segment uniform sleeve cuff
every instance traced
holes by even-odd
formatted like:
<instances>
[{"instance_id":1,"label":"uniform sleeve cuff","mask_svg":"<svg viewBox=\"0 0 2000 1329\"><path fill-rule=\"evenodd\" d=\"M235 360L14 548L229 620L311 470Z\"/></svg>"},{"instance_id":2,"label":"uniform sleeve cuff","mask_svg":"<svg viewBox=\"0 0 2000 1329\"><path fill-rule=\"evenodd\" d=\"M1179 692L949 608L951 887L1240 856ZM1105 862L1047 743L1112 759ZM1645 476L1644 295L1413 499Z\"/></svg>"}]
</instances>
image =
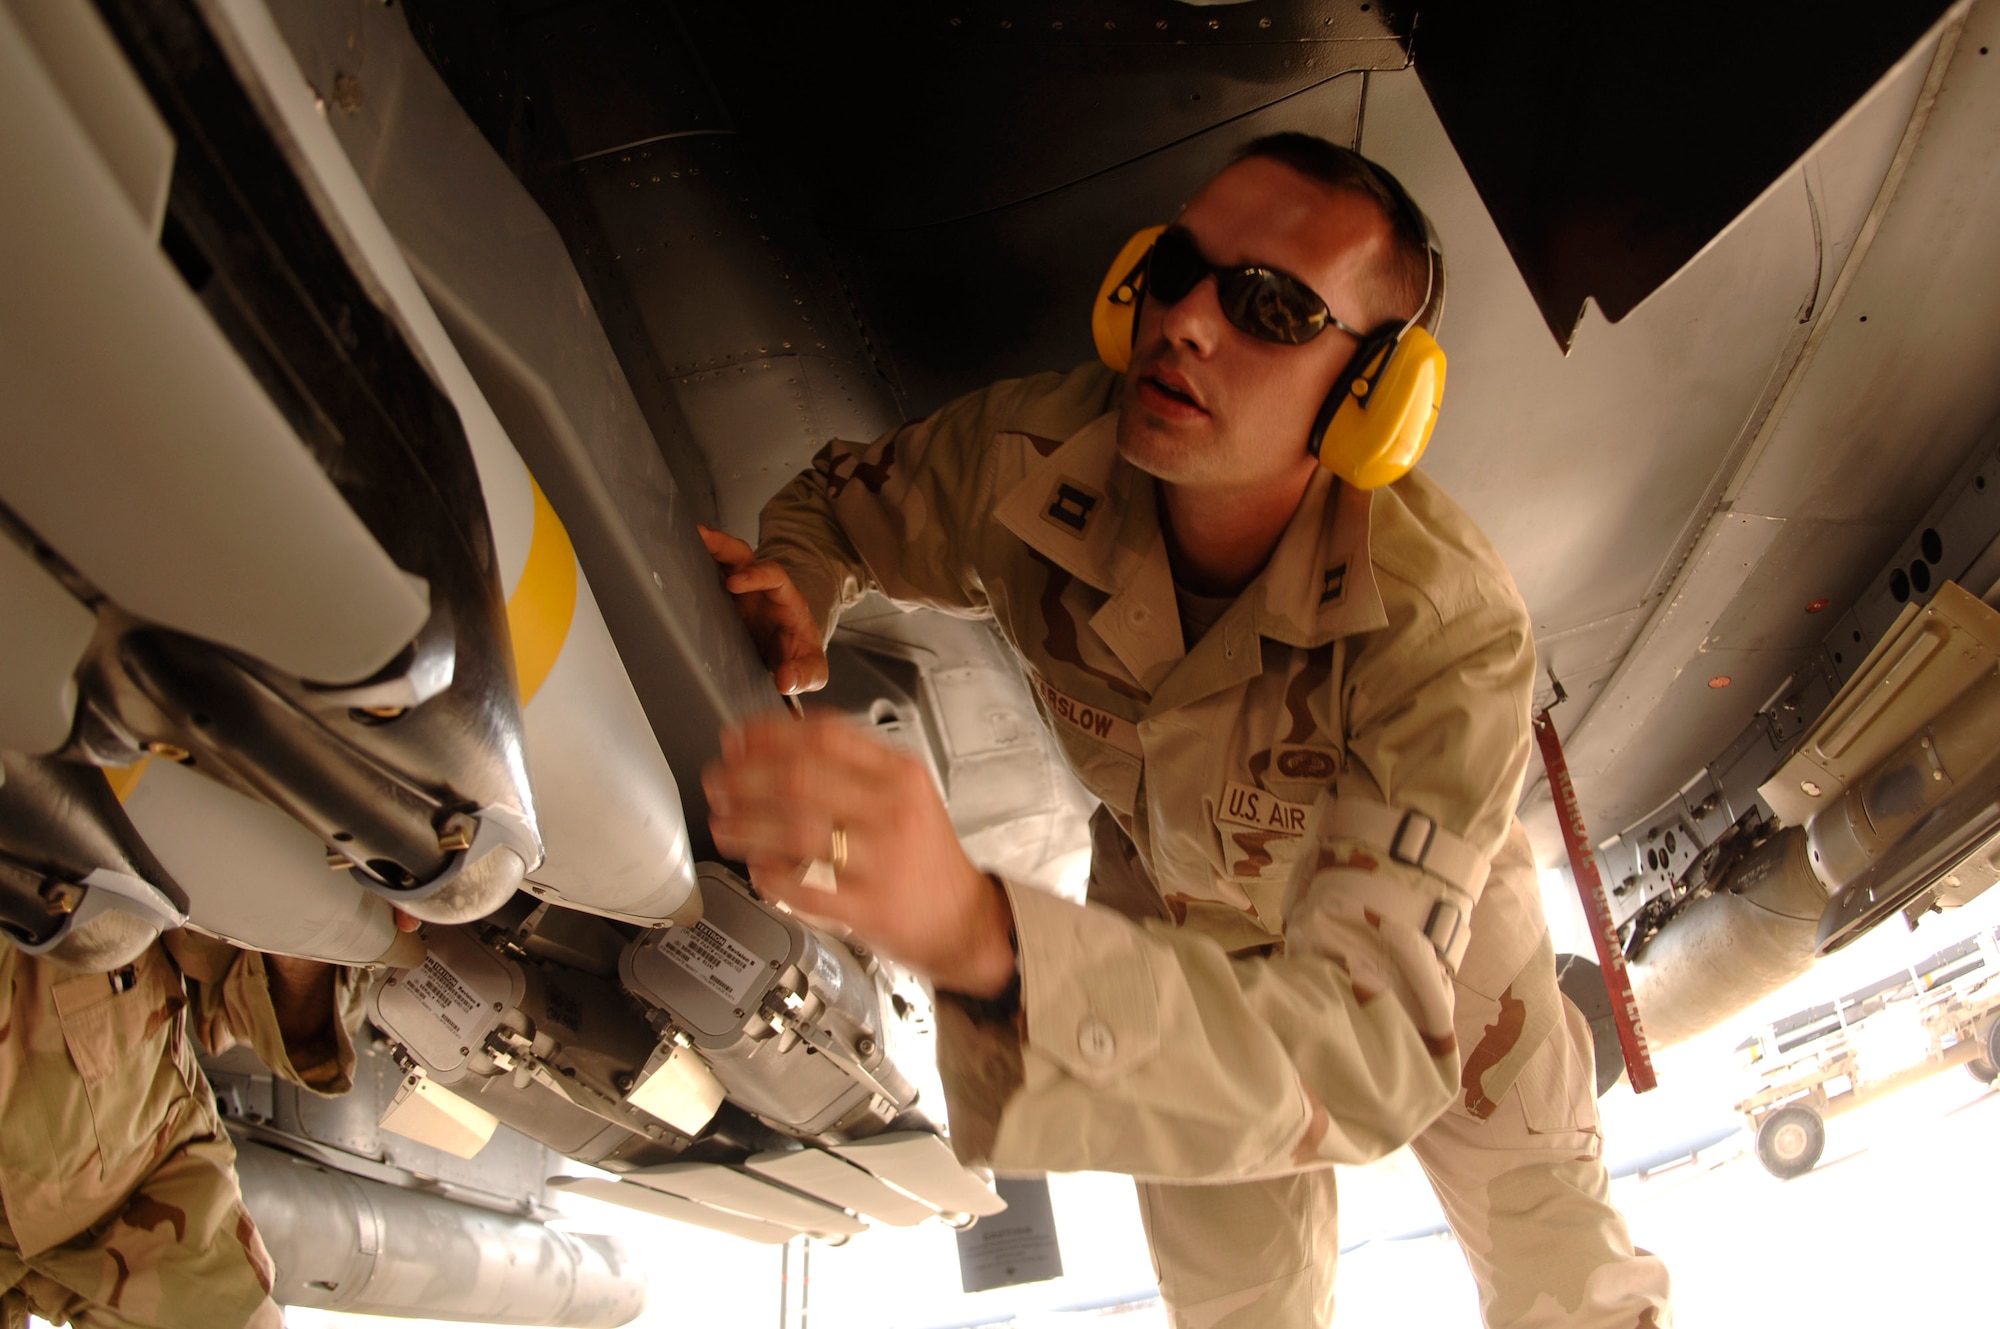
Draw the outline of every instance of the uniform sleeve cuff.
<instances>
[{"instance_id":1,"label":"uniform sleeve cuff","mask_svg":"<svg viewBox=\"0 0 2000 1329\"><path fill-rule=\"evenodd\" d=\"M1075 904L1043 891L1005 882L1015 921L1018 942L1024 1041L1033 1052L1087 1085L1106 1085L1151 1060L1159 1051L1158 995L1141 930L1128 919L1100 906Z\"/></svg>"},{"instance_id":2,"label":"uniform sleeve cuff","mask_svg":"<svg viewBox=\"0 0 2000 1329\"><path fill-rule=\"evenodd\" d=\"M282 1078L322 1095L335 1096L349 1091L356 1062L349 1011L358 1005L356 998L360 988L355 971L341 968L335 976L335 1003L322 1034L302 1046L289 1043L282 1032L262 954L245 951L227 980L234 990L225 997L226 1004L236 1013L237 1036L246 1037L267 1067Z\"/></svg>"},{"instance_id":3,"label":"uniform sleeve cuff","mask_svg":"<svg viewBox=\"0 0 2000 1329\"><path fill-rule=\"evenodd\" d=\"M936 1009L938 1070L945 1095L950 1141L957 1156L967 1166L987 1165L992 1157L1000 1119L1008 1102L1024 1083L1022 1046L1016 1021L998 1022L981 1018L955 994L939 993Z\"/></svg>"}]
</instances>

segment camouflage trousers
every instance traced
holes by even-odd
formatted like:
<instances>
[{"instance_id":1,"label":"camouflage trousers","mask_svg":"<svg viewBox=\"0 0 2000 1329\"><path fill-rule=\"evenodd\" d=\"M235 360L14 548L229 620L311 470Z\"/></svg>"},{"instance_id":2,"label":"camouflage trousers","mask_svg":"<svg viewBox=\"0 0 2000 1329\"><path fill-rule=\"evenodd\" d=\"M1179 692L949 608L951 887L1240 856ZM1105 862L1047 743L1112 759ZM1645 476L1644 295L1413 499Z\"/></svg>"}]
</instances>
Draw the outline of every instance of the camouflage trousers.
<instances>
[{"instance_id":1,"label":"camouflage trousers","mask_svg":"<svg viewBox=\"0 0 2000 1329\"><path fill-rule=\"evenodd\" d=\"M283 1313L269 1297L273 1276L272 1262L242 1202L234 1171L235 1150L225 1134L191 1140L169 1154L114 1215L64 1244L23 1257L2 1217L0 1226L0 1327L25 1329L28 1315L85 1329L283 1329Z\"/></svg>"},{"instance_id":2,"label":"camouflage trousers","mask_svg":"<svg viewBox=\"0 0 2000 1329\"><path fill-rule=\"evenodd\" d=\"M1624 1219L1608 1201L1608 1177L1600 1156L1589 1030L1581 1015L1565 1001L1564 1016L1487 1118L1475 1118L1454 1105L1412 1143L1471 1267L1486 1329L1666 1329L1671 1323L1668 1274L1661 1259L1633 1247ZM1161 1287L1175 1329L1319 1329L1332 1321L1338 1240L1335 1172L1327 1167L1265 1181L1197 1186L1139 1183L1140 1203Z\"/></svg>"}]
</instances>

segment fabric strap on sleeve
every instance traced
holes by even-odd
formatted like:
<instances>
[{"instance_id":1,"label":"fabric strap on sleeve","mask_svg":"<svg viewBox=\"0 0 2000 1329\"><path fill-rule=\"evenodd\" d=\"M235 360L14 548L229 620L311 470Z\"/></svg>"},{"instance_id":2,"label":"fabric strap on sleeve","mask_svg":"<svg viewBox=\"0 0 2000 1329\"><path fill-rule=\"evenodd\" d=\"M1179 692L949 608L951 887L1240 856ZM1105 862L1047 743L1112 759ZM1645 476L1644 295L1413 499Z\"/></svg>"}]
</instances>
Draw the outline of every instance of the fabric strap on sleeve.
<instances>
[{"instance_id":1,"label":"fabric strap on sleeve","mask_svg":"<svg viewBox=\"0 0 2000 1329\"><path fill-rule=\"evenodd\" d=\"M1322 812L1319 828L1320 837L1342 839L1360 843L1394 861L1424 872L1444 886L1441 899L1372 900L1370 907L1396 916L1425 935L1454 972L1470 940L1469 919L1485 885L1490 859L1419 812L1351 798L1332 801Z\"/></svg>"}]
</instances>

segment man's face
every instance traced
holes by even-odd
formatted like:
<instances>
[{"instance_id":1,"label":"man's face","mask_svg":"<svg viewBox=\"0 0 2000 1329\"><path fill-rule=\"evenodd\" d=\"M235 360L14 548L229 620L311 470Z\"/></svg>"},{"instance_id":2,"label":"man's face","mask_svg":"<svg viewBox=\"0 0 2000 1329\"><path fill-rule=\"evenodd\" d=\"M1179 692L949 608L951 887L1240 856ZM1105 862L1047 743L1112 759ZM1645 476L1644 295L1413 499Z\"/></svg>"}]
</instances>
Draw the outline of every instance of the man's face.
<instances>
[{"instance_id":1,"label":"man's face","mask_svg":"<svg viewBox=\"0 0 2000 1329\"><path fill-rule=\"evenodd\" d=\"M1357 343L1331 326L1303 346L1259 341L1226 322L1212 276L1173 305L1144 302L1121 404L1118 445L1125 460L1175 487L1212 492L1303 485L1316 464L1306 449L1307 435L1319 408ZM1201 189L1178 219L1208 261L1223 267L1258 265L1282 269L1308 284L1349 326L1369 327L1363 279L1392 243L1389 221L1371 200L1352 191L1329 188L1269 159L1252 159L1230 166Z\"/></svg>"}]
</instances>

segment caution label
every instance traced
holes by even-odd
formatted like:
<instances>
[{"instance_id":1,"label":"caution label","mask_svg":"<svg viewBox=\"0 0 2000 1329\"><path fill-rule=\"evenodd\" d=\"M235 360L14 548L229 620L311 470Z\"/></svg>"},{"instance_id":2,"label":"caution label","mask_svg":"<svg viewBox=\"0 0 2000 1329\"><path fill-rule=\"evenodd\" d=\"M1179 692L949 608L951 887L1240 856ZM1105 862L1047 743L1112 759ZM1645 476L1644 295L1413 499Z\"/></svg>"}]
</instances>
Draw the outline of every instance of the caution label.
<instances>
[{"instance_id":1,"label":"caution label","mask_svg":"<svg viewBox=\"0 0 2000 1329\"><path fill-rule=\"evenodd\" d=\"M428 1013L436 1019L456 1037L463 1038L472 1025L472 1014L485 1004L459 974L432 951L418 968L407 971L403 979L403 988Z\"/></svg>"},{"instance_id":2,"label":"caution label","mask_svg":"<svg viewBox=\"0 0 2000 1329\"><path fill-rule=\"evenodd\" d=\"M712 990L725 997L735 1006L742 1006L763 965L761 959L708 920L704 919L689 927L673 927L666 930L658 944L659 951Z\"/></svg>"}]
</instances>

